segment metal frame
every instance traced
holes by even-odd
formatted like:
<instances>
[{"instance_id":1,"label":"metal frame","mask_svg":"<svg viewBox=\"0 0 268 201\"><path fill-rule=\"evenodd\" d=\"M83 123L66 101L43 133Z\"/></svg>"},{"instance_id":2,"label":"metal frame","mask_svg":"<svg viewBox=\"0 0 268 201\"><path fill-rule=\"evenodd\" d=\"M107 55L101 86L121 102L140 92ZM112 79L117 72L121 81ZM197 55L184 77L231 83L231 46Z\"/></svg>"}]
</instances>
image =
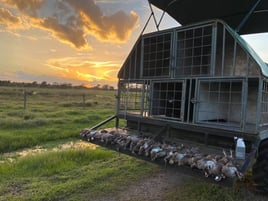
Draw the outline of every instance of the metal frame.
<instances>
[{"instance_id":1,"label":"metal frame","mask_svg":"<svg viewBox=\"0 0 268 201\"><path fill-rule=\"evenodd\" d=\"M268 124L268 82L267 80L263 80L262 85L261 105L261 111L260 115L261 113L260 122L260 126L267 126Z\"/></svg>"},{"instance_id":2,"label":"metal frame","mask_svg":"<svg viewBox=\"0 0 268 201\"><path fill-rule=\"evenodd\" d=\"M215 79L202 79L198 80L197 101L195 114L196 116L196 123L201 124L220 125L224 126L237 127L242 128L243 116L244 89L244 83L243 79ZM239 112L236 110L240 108L240 116L235 118L241 121L237 122L232 119L234 114L232 112L235 107L235 113ZM234 88L234 83L241 83L241 89L237 91ZM207 88L200 88L205 85L208 84ZM238 96L240 100L236 100ZM227 107L228 111L224 111ZM203 120L199 120L202 116Z\"/></svg>"},{"instance_id":3,"label":"metal frame","mask_svg":"<svg viewBox=\"0 0 268 201\"><path fill-rule=\"evenodd\" d=\"M123 113L126 119L131 116L137 116L139 123L142 118L147 118L153 120L160 120L170 124L178 123L187 126L203 126L207 128L213 128L235 130L241 132L250 132L254 133L268 124L260 115L267 112L262 109L260 101L268 93L266 88L263 89L262 79L266 76L262 74L265 70L262 62L248 46L242 38L238 35L227 25L220 21L216 20L197 24L143 35L137 42L120 71L120 77L119 86L123 83L129 86L132 84L140 85L139 108L136 108L136 113L129 111L131 100L127 100L123 110L117 110L121 117ZM238 104L239 108L239 121L231 122L231 111L224 112L227 114L226 122L222 122L200 121L198 114L200 104L198 98L200 94L200 85L206 81L222 83L225 87L230 86L226 83L239 82L239 100ZM177 107L180 107L180 115L170 116L155 112L158 108L154 105L156 89L155 87L161 83L181 83L176 86L182 87L182 94L180 98L181 104ZM202 57L206 56L202 49L205 43L198 44L193 41L201 41L206 40L209 44L209 52L208 61L209 69L206 73L194 73L194 62L195 57L200 57L199 72L202 67ZM161 62L156 63L157 53L160 59L165 59L163 50L161 48L164 43L167 43L169 55L168 58L169 65L164 66L169 69L163 74L161 74ZM179 63L188 58L191 60L189 73L178 74ZM233 94L231 88L227 94L228 99L223 105L219 101L215 101L220 107L225 105L230 108L234 101L230 98ZM152 74L143 74L146 68L145 59L152 63ZM135 76L128 75L124 77L124 68L128 71L133 66L140 69L133 70ZM188 46L184 47L178 42L188 39L192 41ZM191 52L185 57L178 57L178 51L187 51ZM184 33L191 32L188 38L180 38ZM123 95L119 88L119 103L123 100L121 96ZM168 41L163 41L164 35L170 35ZM150 44L150 41L156 41L156 44ZM151 59L148 54L155 54ZM163 105L159 109L163 109L165 103L160 103ZM145 46L153 48L145 50ZM202 48L197 51L194 48ZM223 93L222 89L217 93ZM209 89L207 93L213 93ZM160 91L165 90L163 86ZM257 97L252 98L252 94ZM168 100L160 100L164 102ZM268 104L263 100L264 104ZM251 84L256 82L258 84ZM253 116L250 112L254 113Z\"/></svg>"},{"instance_id":4,"label":"metal frame","mask_svg":"<svg viewBox=\"0 0 268 201\"><path fill-rule=\"evenodd\" d=\"M152 81L152 92L151 97L150 115L154 117L155 118L161 118L170 119L178 121L182 121L184 116L185 92L185 80L170 80Z\"/></svg>"},{"instance_id":5,"label":"metal frame","mask_svg":"<svg viewBox=\"0 0 268 201\"><path fill-rule=\"evenodd\" d=\"M158 34L151 36L144 37L142 40L142 53L143 57L142 72L142 77L146 78L155 77L169 77L170 75L170 68L171 56L173 40L173 36L172 32L167 32L159 34Z\"/></svg>"},{"instance_id":6,"label":"metal frame","mask_svg":"<svg viewBox=\"0 0 268 201\"><path fill-rule=\"evenodd\" d=\"M209 76L212 70L211 65L213 60L211 56L213 53L213 44L214 46L213 39L213 24L207 24L207 25L188 28L188 29L179 30L175 32L176 38L176 46L174 51L175 59L175 69L174 73L175 73L174 77L195 76ZM206 66L208 69L206 73L202 73L201 69ZM208 63L204 63L204 57L210 58ZM207 28L211 28L211 33L205 33ZM193 71L198 67L199 72ZM204 44L205 40L209 40L207 44ZM207 48L208 53L203 52ZM197 33L201 31L201 34ZM190 70L188 71L185 70Z\"/></svg>"}]
</instances>

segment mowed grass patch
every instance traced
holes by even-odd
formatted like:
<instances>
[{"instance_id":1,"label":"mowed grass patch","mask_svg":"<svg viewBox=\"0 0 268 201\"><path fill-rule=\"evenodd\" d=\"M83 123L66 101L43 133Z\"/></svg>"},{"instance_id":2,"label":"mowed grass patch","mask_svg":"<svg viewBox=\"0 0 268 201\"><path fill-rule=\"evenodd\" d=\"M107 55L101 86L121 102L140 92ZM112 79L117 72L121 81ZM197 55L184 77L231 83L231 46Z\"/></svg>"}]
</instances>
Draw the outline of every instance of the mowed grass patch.
<instances>
[{"instance_id":1,"label":"mowed grass patch","mask_svg":"<svg viewBox=\"0 0 268 201\"><path fill-rule=\"evenodd\" d=\"M69 149L57 151L50 151L17 159L14 163L4 163L0 165L0 200L89 200L107 193L112 194L123 188L128 184L136 181L150 172L157 171L158 166L123 155L99 147L96 150L83 148Z\"/></svg>"}]
</instances>

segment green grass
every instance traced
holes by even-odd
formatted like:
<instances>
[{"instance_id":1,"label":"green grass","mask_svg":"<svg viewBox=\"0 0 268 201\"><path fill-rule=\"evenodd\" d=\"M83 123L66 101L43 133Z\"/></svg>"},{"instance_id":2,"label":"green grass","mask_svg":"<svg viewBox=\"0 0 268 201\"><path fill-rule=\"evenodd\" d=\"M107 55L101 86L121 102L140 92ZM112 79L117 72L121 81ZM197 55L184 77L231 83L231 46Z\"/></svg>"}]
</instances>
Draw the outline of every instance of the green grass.
<instances>
[{"instance_id":1,"label":"green grass","mask_svg":"<svg viewBox=\"0 0 268 201\"><path fill-rule=\"evenodd\" d=\"M108 193L112 194L119 190L128 183L133 182L140 178L144 175L157 170L157 166L122 155L120 156L116 153L112 151L108 151L102 148L98 148L94 150L83 148L56 151L50 151L17 159L16 162L6 163L0 166L0 200L84 200Z\"/></svg>"},{"instance_id":2,"label":"green grass","mask_svg":"<svg viewBox=\"0 0 268 201\"><path fill-rule=\"evenodd\" d=\"M223 187L215 184L211 184L198 181L192 181L188 182L180 188L177 189L176 192L173 192L167 195L166 200L166 201L170 201L174 200L175 201L242 201L239 199L239 195L229 188Z\"/></svg>"},{"instance_id":3,"label":"green grass","mask_svg":"<svg viewBox=\"0 0 268 201\"><path fill-rule=\"evenodd\" d=\"M170 192L165 195L164 201L266 201L267 199L267 195L266 197L262 195L256 195L251 191L240 186L240 188L225 187L217 184L208 183L203 181L197 180L191 180L182 185L174 190Z\"/></svg>"},{"instance_id":4,"label":"green grass","mask_svg":"<svg viewBox=\"0 0 268 201\"><path fill-rule=\"evenodd\" d=\"M0 200L21 200L88 200L100 196L115 194L129 185L145 176L152 175L159 170L158 166L107 150L103 148L91 149L84 147L59 149L60 145L70 142L78 142L79 134L82 128L89 128L115 114L116 96L116 91L107 91L79 89L48 89L38 88L26 89L36 91L36 95L27 97L27 107L24 111L22 88L16 87L0 87ZM176 200L191 201L215 200L222 201L259 200L251 194L240 192L241 187L234 190L229 188L221 188L217 185L193 181L183 185L166 195L166 201ZM21 157L19 153L26 148L35 150L37 146L46 151ZM101 128L114 127L116 122L113 120ZM84 105L82 97L85 93L86 100ZM124 126L125 121L120 121L120 125Z\"/></svg>"},{"instance_id":5,"label":"green grass","mask_svg":"<svg viewBox=\"0 0 268 201\"><path fill-rule=\"evenodd\" d=\"M106 91L81 89L77 90L69 89L46 89L38 88L26 89L36 91L36 95L30 96L27 97L27 106L25 111L24 109L23 88L0 87L0 153L8 152L19 149L34 146L47 141L77 137L81 129L86 127L90 127L102 121L115 113L115 97L116 91ZM84 106L82 96L85 93L86 100ZM115 122L110 122L108 126L114 127ZM110 103L114 106L107 107Z\"/></svg>"}]
</instances>

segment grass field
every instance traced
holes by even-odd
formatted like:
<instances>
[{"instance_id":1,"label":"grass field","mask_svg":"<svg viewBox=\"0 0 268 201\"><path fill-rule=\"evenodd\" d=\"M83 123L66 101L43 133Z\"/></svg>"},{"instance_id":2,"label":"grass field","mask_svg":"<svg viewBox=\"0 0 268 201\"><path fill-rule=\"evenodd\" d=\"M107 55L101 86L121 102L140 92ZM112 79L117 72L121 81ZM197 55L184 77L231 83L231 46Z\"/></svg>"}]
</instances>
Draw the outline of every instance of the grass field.
<instances>
[{"instance_id":1,"label":"grass field","mask_svg":"<svg viewBox=\"0 0 268 201\"><path fill-rule=\"evenodd\" d=\"M26 110L24 106L23 88L0 87L0 200L92 200L96 197L115 193L125 188L132 183L147 175L153 174L159 170L159 166L124 155L80 141L79 134L82 128L90 127L115 114L116 96L116 91L108 91L80 89L50 89L40 88L26 89L29 91L34 90L35 94L27 97ZM200 183L188 183L182 188L176 190L166 196L166 200L182 200L186 201L195 200L245 200L242 192L226 188L222 189L218 186L202 182ZM106 127L113 127L115 122L111 121ZM249 199L254 201L254 196Z\"/></svg>"}]
</instances>

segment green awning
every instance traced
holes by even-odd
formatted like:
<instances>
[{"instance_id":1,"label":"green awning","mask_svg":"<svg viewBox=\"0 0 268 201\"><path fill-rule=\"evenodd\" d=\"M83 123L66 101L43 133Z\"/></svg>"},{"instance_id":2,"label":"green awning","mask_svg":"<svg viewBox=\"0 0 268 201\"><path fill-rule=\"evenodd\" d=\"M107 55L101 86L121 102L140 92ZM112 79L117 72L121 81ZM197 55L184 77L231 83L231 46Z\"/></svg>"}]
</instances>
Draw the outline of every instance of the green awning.
<instances>
[{"instance_id":1,"label":"green awning","mask_svg":"<svg viewBox=\"0 0 268 201\"><path fill-rule=\"evenodd\" d=\"M235 30L240 27L241 28L236 31L240 34L246 34L268 32L268 0L149 0L150 3L164 11L165 11L182 25L185 25L207 20L214 19L220 19L224 21Z\"/></svg>"}]
</instances>

